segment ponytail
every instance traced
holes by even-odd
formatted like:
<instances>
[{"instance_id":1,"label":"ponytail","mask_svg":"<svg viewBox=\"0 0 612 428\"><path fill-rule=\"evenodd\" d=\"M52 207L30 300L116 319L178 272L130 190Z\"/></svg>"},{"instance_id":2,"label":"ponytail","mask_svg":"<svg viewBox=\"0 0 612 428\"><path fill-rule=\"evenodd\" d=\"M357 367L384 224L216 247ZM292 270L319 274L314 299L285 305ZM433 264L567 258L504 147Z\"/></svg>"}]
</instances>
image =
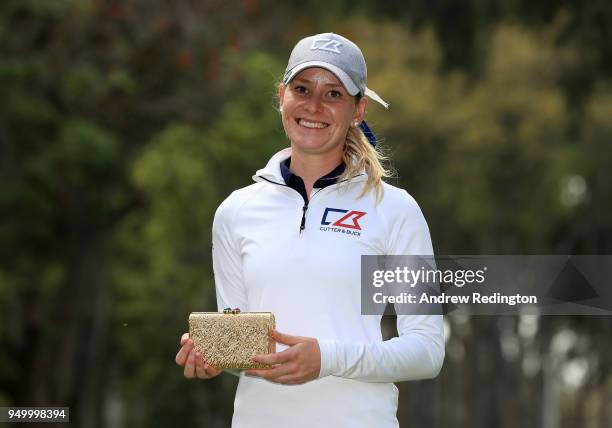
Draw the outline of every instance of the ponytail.
<instances>
[{"instance_id":1,"label":"ponytail","mask_svg":"<svg viewBox=\"0 0 612 428\"><path fill-rule=\"evenodd\" d=\"M392 171L383 165L389 158L378 149L372 146L360 128L356 126L350 126L347 135L343 151L343 158L346 168L342 175L339 177L339 181L349 179L365 171L368 177L365 185L359 197L360 199L371 190L375 191L377 203L383 197L383 183L382 179L392 176Z\"/></svg>"}]
</instances>

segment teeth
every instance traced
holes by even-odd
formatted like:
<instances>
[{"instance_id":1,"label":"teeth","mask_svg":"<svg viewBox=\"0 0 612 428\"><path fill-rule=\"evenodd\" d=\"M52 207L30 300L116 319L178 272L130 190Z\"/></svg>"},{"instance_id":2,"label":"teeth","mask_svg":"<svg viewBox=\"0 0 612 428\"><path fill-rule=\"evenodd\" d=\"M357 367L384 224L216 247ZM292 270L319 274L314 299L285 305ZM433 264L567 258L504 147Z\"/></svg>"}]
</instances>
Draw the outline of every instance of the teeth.
<instances>
[{"instance_id":1,"label":"teeth","mask_svg":"<svg viewBox=\"0 0 612 428\"><path fill-rule=\"evenodd\" d=\"M314 128L321 129L327 127L328 125L324 123L318 122L313 122L302 119L300 119L299 124L302 126L309 128Z\"/></svg>"}]
</instances>

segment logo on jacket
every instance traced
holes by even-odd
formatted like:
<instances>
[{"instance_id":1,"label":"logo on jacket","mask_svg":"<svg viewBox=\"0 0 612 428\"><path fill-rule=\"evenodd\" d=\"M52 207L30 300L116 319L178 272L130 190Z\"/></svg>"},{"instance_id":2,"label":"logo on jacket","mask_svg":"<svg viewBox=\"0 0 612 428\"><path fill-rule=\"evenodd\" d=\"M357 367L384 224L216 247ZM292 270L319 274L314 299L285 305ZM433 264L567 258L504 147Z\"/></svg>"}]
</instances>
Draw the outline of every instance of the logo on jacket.
<instances>
[{"instance_id":1,"label":"logo on jacket","mask_svg":"<svg viewBox=\"0 0 612 428\"><path fill-rule=\"evenodd\" d=\"M358 219L360 219L367 214L366 212L326 207L322 217L320 230L359 236L362 229Z\"/></svg>"}]
</instances>

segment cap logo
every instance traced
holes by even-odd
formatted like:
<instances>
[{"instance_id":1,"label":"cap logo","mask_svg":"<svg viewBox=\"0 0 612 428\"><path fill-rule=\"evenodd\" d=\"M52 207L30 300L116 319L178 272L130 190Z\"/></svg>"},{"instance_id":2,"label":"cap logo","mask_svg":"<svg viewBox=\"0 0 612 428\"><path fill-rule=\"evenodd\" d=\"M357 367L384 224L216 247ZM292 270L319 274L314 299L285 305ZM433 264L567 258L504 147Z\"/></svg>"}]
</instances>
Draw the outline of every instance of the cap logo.
<instances>
[{"instance_id":1,"label":"cap logo","mask_svg":"<svg viewBox=\"0 0 612 428\"><path fill-rule=\"evenodd\" d=\"M341 53L339 49L343 44L338 41L326 38L318 38L312 41L311 50L321 50L335 53L339 54Z\"/></svg>"}]
</instances>

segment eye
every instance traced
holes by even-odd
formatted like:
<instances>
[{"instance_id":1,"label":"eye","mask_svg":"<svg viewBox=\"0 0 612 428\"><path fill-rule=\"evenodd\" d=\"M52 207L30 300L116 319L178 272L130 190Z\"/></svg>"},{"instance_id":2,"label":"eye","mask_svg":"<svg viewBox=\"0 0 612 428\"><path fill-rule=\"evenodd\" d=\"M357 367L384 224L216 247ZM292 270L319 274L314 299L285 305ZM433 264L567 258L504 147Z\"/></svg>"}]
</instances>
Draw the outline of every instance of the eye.
<instances>
[{"instance_id":1,"label":"eye","mask_svg":"<svg viewBox=\"0 0 612 428\"><path fill-rule=\"evenodd\" d=\"M340 98L342 96L341 92L340 92L336 90L331 90L329 93L332 98Z\"/></svg>"},{"instance_id":2,"label":"eye","mask_svg":"<svg viewBox=\"0 0 612 428\"><path fill-rule=\"evenodd\" d=\"M307 92L307 88L305 86L298 84L294 86L293 89L296 93L303 94L304 94Z\"/></svg>"}]
</instances>

